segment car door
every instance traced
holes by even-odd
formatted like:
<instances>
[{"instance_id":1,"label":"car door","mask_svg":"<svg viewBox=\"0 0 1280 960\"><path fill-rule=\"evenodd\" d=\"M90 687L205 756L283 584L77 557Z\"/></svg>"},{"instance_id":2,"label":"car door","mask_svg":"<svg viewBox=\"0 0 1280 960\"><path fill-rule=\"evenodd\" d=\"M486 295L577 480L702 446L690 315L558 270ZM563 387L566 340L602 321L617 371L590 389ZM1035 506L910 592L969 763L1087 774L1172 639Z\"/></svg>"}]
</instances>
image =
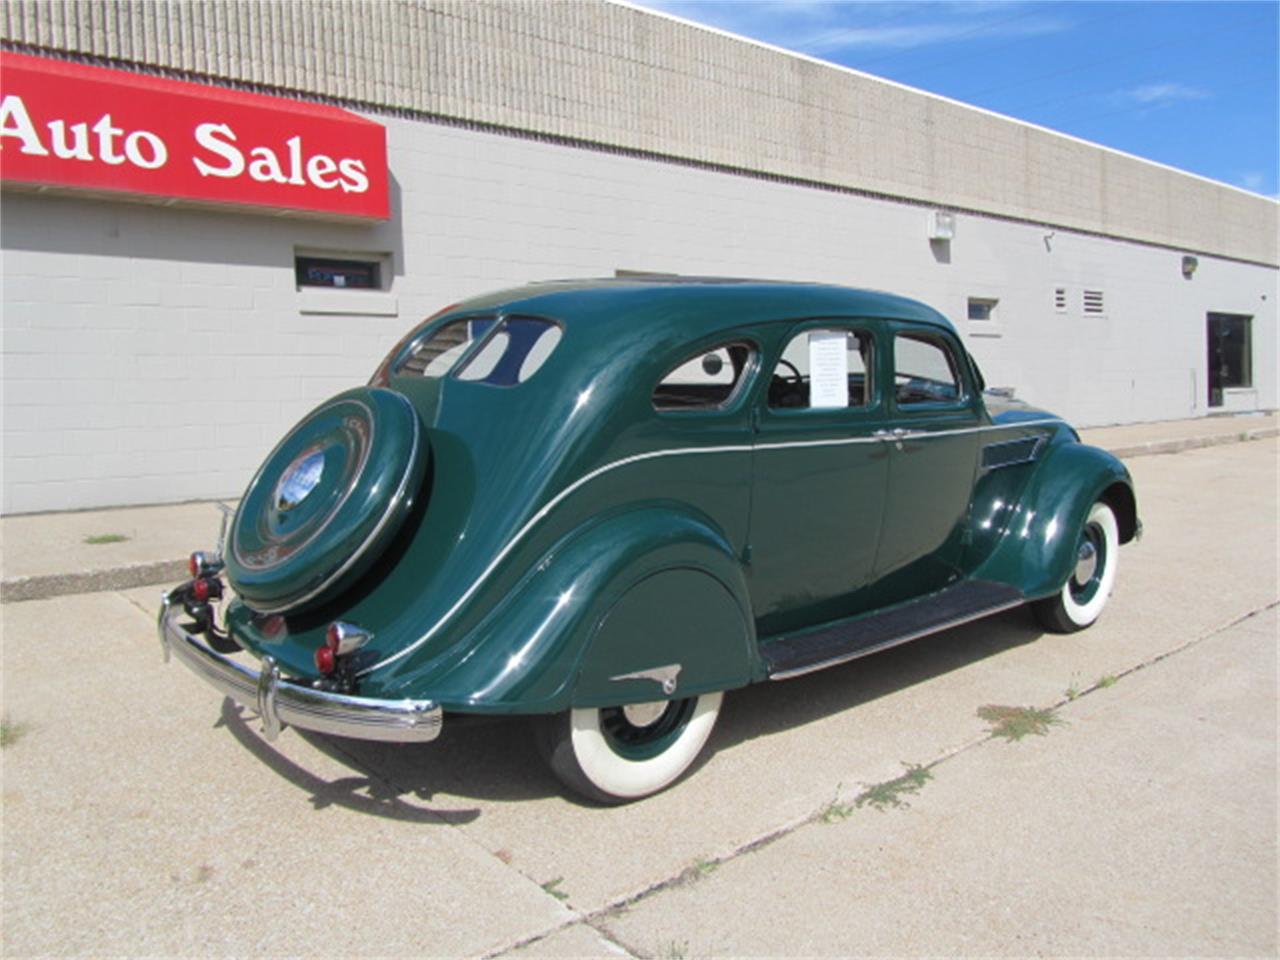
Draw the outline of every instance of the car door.
<instances>
[{"instance_id":1,"label":"car door","mask_svg":"<svg viewBox=\"0 0 1280 960\"><path fill-rule=\"evenodd\" d=\"M893 380L887 400L888 482L874 572L876 606L885 606L940 589L959 577L959 562L975 476L984 413L956 338L944 331L894 323L887 346Z\"/></svg>"},{"instance_id":2,"label":"car door","mask_svg":"<svg viewBox=\"0 0 1280 960\"><path fill-rule=\"evenodd\" d=\"M882 336L878 320L815 320L794 325L780 341L778 353L765 358L767 376L757 399L748 573L759 634L764 636L850 615L849 599L873 577L889 468L889 447L877 434L888 426L885 399L876 371Z\"/></svg>"}]
</instances>

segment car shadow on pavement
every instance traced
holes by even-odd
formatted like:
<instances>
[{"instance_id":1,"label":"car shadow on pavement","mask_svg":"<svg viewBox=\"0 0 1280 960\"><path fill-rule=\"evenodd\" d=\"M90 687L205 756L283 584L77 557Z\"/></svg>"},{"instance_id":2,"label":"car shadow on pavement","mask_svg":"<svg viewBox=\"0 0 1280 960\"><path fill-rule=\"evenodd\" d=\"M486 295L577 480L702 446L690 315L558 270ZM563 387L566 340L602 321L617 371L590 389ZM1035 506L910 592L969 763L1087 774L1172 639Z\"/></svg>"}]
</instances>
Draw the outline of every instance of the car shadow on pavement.
<instances>
[{"instance_id":1,"label":"car shadow on pavement","mask_svg":"<svg viewBox=\"0 0 1280 960\"><path fill-rule=\"evenodd\" d=\"M226 699L220 724L270 769L308 793L315 810L335 805L376 816L444 825L470 823L482 815L478 809L441 809L431 805L436 796L498 802L531 801L557 795L582 806L593 805L563 790L539 755L526 717L477 719L446 716L441 738L428 744L391 744L346 739L289 729L282 736L301 736L311 746L356 773L331 781L307 771L264 740L257 730L256 716ZM1044 634L1024 607L909 643L856 661L782 683L762 683L732 692L708 746L688 775L692 775L718 751L818 721L1016 647L1037 641Z\"/></svg>"},{"instance_id":2,"label":"car shadow on pavement","mask_svg":"<svg viewBox=\"0 0 1280 960\"><path fill-rule=\"evenodd\" d=\"M746 741L804 725L903 690L1016 647L1034 643L1046 635L1026 607L1019 607L858 659L783 682L755 684L726 697L726 705L703 757Z\"/></svg>"}]
</instances>

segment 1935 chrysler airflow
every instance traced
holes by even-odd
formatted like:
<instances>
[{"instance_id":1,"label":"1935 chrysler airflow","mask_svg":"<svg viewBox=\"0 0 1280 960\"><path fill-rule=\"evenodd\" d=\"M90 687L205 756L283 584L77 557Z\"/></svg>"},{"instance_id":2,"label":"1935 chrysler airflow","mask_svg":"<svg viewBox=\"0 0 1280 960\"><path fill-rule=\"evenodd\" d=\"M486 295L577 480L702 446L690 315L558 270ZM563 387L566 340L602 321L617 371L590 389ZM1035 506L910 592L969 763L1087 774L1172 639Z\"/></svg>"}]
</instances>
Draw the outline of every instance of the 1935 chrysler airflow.
<instances>
[{"instance_id":1,"label":"1935 chrysler airflow","mask_svg":"<svg viewBox=\"0 0 1280 960\"><path fill-rule=\"evenodd\" d=\"M286 725L349 737L395 741L431 741L449 714L528 714L554 771L572 790L612 803L652 794L678 778L704 746L726 690L809 672L1026 602L1055 632L1085 628L1098 617L1113 587L1118 549L1140 531L1130 476L1116 457L1086 445L1057 417L990 394L951 324L935 310L900 297L823 285L704 280L559 282L533 285L456 304L420 325L393 349L368 385L339 394L313 411L281 441L252 480L217 553L192 555L192 580L166 595L159 619L163 645L223 693L260 712L268 737Z\"/></svg>"}]
</instances>

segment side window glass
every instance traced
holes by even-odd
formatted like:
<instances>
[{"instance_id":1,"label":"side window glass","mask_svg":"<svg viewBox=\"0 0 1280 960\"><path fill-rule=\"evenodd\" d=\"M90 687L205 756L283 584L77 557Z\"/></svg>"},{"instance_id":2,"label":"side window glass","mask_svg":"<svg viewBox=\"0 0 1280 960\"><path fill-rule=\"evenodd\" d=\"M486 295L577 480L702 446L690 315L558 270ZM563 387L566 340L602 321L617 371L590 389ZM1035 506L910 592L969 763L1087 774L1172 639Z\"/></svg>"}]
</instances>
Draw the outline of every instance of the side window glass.
<instances>
[{"instance_id":1,"label":"side window glass","mask_svg":"<svg viewBox=\"0 0 1280 960\"><path fill-rule=\"evenodd\" d=\"M907 407L917 404L957 402L961 396L960 378L952 355L941 342L930 338L900 333L895 339L895 398L899 407Z\"/></svg>"},{"instance_id":2,"label":"side window glass","mask_svg":"<svg viewBox=\"0 0 1280 960\"><path fill-rule=\"evenodd\" d=\"M698 353L682 362L662 378L653 391L652 400L655 409L661 411L690 410L713 410L726 406L736 393L750 367L755 350L751 343L737 342Z\"/></svg>"},{"instance_id":3,"label":"side window glass","mask_svg":"<svg viewBox=\"0 0 1280 960\"><path fill-rule=\"evenodd\" d=\"M769 407L777 409L832 409L866 407L871 400L872 338L868 332L841 328L820 328L802 331L789 341L772 374L768 394Z\"/></svg>"}]
</instances>

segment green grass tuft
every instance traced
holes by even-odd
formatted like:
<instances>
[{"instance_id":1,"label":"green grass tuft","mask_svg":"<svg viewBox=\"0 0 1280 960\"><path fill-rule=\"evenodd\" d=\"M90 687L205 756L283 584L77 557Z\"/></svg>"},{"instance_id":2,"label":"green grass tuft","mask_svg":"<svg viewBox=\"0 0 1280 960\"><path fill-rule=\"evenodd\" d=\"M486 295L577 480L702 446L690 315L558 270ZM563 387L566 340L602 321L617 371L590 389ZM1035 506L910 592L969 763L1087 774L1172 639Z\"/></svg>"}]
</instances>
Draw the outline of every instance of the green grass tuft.
<instances>
[{"instance_id":1,"label":"green grass tuft","mask_svg":"<svg viewBox=\"0 0 1280 960\"><path fill-rule=\"evenodd\" d=\"M6 748L15 744L31 729L28 724L13 721L6 715L0 722L0 748Z\"/></svg>"},{"instance_id":2,"label":"green grass tuft","mask_svg":"<svg viewBox=\"0 0 1280 960\"><path fill-rule=\"evenodd\" d=\"M99 545L110 544L128 541L130 539L128 536L116 533L110 533L97 535L85 536L83 543L91 545Z\"/></svg>"},{"instance_id":3,"label":"green grass tuft","mask_svg":"<svg viewBox=\"0 0 1280 960\"><path fill-rule=\"evenodd\" d=\"M1115 685L1118 681L1117 677L1111 674L1107 674L1100 677L1095 686L1100 689L1105 689Z\"/></svg>"},{"instance_id":4,"label":"green grass tuft","mask_svg":"<svg viewBox=\"0 0 1280 960\"><path fill-rule=\"evenodd\" d=\"M1012 741L1020 740L1029 735L1045 736L1051 726L1062 723L1053 710L1030 707L1016 707L988 704L977 709L977 716L991 725L990 735Z\"/></svg>"},{"instance_id":5,"label":"green grass tuft","mask_svg":"<svg viewBox=\"0 0 1280 960\"><path fill-rule=\"evenodd\" d=\"M908 765L906 773L895 779L872 786L855 798L855 807L870 806L882 812L890 808L897 808L909 806L904 796L916 794L933 777L929 769L918 765Z\"/></svg>"}]
</instances>

